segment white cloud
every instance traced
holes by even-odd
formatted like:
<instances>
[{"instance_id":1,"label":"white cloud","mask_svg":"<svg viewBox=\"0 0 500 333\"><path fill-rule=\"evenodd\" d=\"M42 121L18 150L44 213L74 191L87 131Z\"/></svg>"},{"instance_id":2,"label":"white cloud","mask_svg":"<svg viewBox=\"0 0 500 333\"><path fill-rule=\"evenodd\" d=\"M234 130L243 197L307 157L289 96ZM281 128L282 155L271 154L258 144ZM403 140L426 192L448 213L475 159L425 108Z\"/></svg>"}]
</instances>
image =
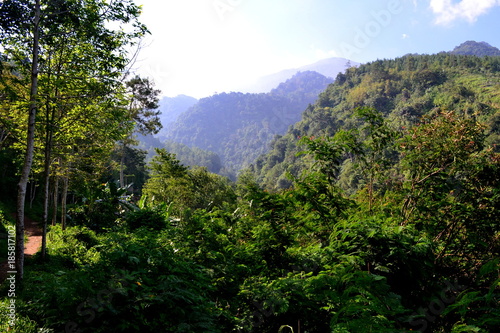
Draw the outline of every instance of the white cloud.
<instances>
[{"instance_id":1,"label":"white cloud","mask_svg":"<svg viewBox=\"0 0 500 333\"><path fill-rule=\"evenodd\" d=\"M430 0L430 7L436 16L436 24L449 25L454 21L460 19L464 19L469 22L472 23L476 21L478 17L486 13L494 7L500 5L500 0L462 0L456 4L451 0Z\"/></svg>"},{"instance_id":2,"label":"white cloud","mask_svg":"<svg viewBox=\"0 0 500 333\"><path fill-rule=\"evenodd\" d=\"M402 39L406 39L410 37L408 34L402 34Z\"/></svg>"}]
</instances>

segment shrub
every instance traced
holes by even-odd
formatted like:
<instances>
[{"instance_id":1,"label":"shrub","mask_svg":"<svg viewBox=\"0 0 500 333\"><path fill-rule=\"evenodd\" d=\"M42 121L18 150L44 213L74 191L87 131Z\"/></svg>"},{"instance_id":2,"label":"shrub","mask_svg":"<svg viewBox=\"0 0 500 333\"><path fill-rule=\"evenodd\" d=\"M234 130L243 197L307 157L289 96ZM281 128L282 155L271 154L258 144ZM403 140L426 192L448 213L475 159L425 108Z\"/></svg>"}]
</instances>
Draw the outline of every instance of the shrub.
<instances>
[{"instance_id":1,"label":"shrub","mask_svg":"<svg viewBox=\"0 0 500 333\"><path fill-rule=\"evenodd\" d=\"M166 221L166 215L165 210L160 207L156 207L154 208L145 208L138 210L129 212L126 216L125 220L127 225L130 230L135 230L141 227L143 227L155 230L161 230L165 228L167 224Z\"/></svg>"}]
</instances>

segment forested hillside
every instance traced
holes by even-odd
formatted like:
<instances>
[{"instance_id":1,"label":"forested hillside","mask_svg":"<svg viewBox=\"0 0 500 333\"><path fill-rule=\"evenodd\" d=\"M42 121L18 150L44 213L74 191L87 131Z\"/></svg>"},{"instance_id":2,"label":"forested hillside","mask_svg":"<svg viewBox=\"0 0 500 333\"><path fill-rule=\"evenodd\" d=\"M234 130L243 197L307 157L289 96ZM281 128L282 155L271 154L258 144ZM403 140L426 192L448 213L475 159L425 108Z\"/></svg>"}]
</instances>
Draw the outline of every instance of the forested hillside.
<instances>
[{"instance_id":1,"label":"forested hillside","mask_svg":"<svg viewBox=\"0 0 500 333\"><path fill-rule=\"evenodd\" d=\"M20 333L129 333L136 332L209 333L246 332L258 333L471 332L500 332L500 58L443 54L406 57L369 63L338 75L312 106L306 106L330 80L315 73L302 73L267 94L221 94L201 100L182 116L173 135L181 141L213 150L208 153L171 142L147 163L146 152L135 147L135 133L145 135L159 132L158 91L149 79L127 75L130 56L126 51L149 31L137 20L142 9L129 1L41 1L7 0L0 2L0 43L3 53L0 64L0 331ZM272 149L234 181L212 172L222 167L217 151L232 168L249 163L275 133L287 133L273 141ZM202 159L211 168L184 165L176 158L175 149L195 162ZM42 242L38 253L24 252L25 240ZM302 120L287 129L304 108ZM129 32L111 27L131 27Z\"/></svg>"},{"instance_id":2,"label":"forested hillside","mask_svg":"<svg viewBox=\"0 0 500 333\"><path fill-rule=\"evenodd\" d=\"M332 136L340 130L359 130L363 125L362 118L356 117L353 110L360 107L370 107L379 111L392 130L404 135L408 129L423 120L423 116L432 116L442 112L454 111L459 117L472 117L485 123L485 143L492 146L498 143L500 136L500 73L500 62L498 57L488 57L482 58L441 53L436 55L410 55L392 60L377 61L347 70L345 74L339 74L335 82L322 93L316 103L306 109L302 116L302 120L293 126L285 135L274 140L269 153L260 157L252 167L260 182L267 188L272 189L287 188L292 184L288 172L296 176L309 165L296 154L304 148L298 143L300 138L306 136L311 137ZM357 189L360 170L350 158L344 163L339 177L344 187L352 191Z\"/></svg>"},{"instance_id":3,"label":"forested hillside","mask_svg":"<svg viewBox=\"0 0 500 333\"><path fill-rule=\"evenodd\" d=\"M160 118L163 127L156 136L161 140L165 138L172 124L176 122L180 114L186 111L198 101L197 99L189 96L184 95L180 95L175 97L163 97L159 102L159 110L161 111Z\"/></svg>"},{"instance_id":4,"label":"forested hillside","mask_svg":"<svg viewBox=\"0 0 500 333\"><path fill-rule=\"evenodd\" d=\"M220 156L225 167L235 172L251 163L258 156L266 151L268 144L276 134L284 134L288 127L300 119L300 115L309 103L313 103L320 92L324 90L331 80L315 72L302 72L278 86L269 93L263 94L224 93L201 99L197 104L181 115L167 135L167 139L176 142L214 152Z\"/></svg>"}]
</instances>

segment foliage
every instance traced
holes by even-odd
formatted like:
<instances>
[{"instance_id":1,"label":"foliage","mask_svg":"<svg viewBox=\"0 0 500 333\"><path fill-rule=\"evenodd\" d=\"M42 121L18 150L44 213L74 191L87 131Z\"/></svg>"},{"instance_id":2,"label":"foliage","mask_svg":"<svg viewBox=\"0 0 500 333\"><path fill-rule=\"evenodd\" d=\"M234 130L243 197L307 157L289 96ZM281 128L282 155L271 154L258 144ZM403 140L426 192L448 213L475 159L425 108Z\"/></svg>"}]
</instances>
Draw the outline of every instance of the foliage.
<instances>
[{"instance_id":1,"label":"foliage","mask_svg":"<svg viewBox=\"0 0 500 333\"><path fill-rule=\"evenodd\" d=\"M498 142L499 134L498 119L500 98L498 81L500 62L499 57L477 57L440 53L433 55L410 55L390 60L381 60L350 68L344 73L339 74L335 81L320 95L315 104L306 108L302 115L302 119L291 127L286 134L273 140L268 153L259 157L249 168L257 175L257 180L270 190L275 190L290 187L290 183L283 180L288 172L297 177L302 171L310 167L311 160L297 158L297 153L302 150L300 139L304 137L334 136L339 131L359 131L362 126L365 133L360 140L364 141L369 130L369 119L353 116L353 109L376 109L384 119L386 128L397 133L414 126L420 122L422 116L435 114L438 110L454 110L457 115L476 115L477 119L487 126L485 130L487 136L485 140L497 153L500 146L493 146ZM343 168L347 172L341 172L342 187L351 193L359 191L361 171L356 169L347 158ZM385 151L385 159L393 164L391 151ZM393 171L387 170L388 174L384 177L390 176ZM365 166L364 173L369 172Z\"/></svg>"},{"instance_id":2,"label":"foliage","mask_svg":"<svg viewBox=\"0 0 500 333\"><path fill-rule=\"evenodd\" d=\"M100 244L95 232L86 227L82 226L69 227L64 230L62 230L60 226L52 226L50 232L48 250L49 255L59 262L60 264L68 267L77 268L83 267L89 265L98 260L100 255L96 246Z\"/></svg>"},{"instance_id":3,"label":"foliage","mask_svg":"<svg viewBox=\"0 0 500 333\"><path fill-rule=\"evenodd\" d=\"M144 208L137 210L131 211L125 215L125 221L127 225L130 230L134 230L142 227L154 230L162 230L167 226L167 222L169 217L168 208L165 207L165 205L160 205L153 208Z\"/></svg>"},{"instance_id":4,"label":"foliage","mask_svg":"<svg viewBox=\"0 0 500 333\"><path fill-rule=\"evenodd\" d=\"M0 300L0 329L2 332L25 333L34 333L39 332L37 329L38 326L36 322L30 319L26 316L16 316L15 324L12 328L9 324L10 317L8 316L9 312L8 307L10 303L9 299L5 298L5 299Z\"/></svg>"},{"instance_id":5,"label":"foliage","mask_svg":"<svg viewBox=\"0 0 500 333\"><path fill-rule=\"evenodd\" d=\"M155 89L152 82L149 79L136 76L126 82L125 85L130 95L129 109L130 117L136 124L136 129L140 134L158 133L162 126L159 119L160 110L158 110L158 95L160 91Z\"/></svg>"},{"instance_id":6,"label":"foliage","mask_svg":"<svg viewBox=\"0 0 500 333\"><path fill-rule=\"evenodd\" d=\"M165 234L142 230L132 235L113 233L99 237L98 257L75 270L62 270L56 273L42 271L29 275L23 297L30 300L20 311L56 330L60 330L70 323L84 332L106 332L112 329L117 332L139 331L194 332L198 331L211 332L221 332L212 325L218 312L205 295L210 289L206 273L198 266L176 255ZM72 232L64 236L64 241L74 245L83 243L76 237L82 233ZM57 260L58 256L67 254L61 247L50 250L52 260ZM39 283L48 279L47 283Z\"/></svg>"},{"instance_id":7,"label":"foliage","mask_svg":"<svg viewBox=\"0 0 500 333\"><path fill-rule=\"evenodd\" d=\"M82 187L78 197L88 198L80 215L82 223L98 230L83 226L50 228L48 263L35 258L28 267L25 288L19 296L19 316L34 326L61 331L68 325L83 332L279 332L409 332L414 330L436 332L497 332L500 327L499 242L500 156L496 146L498 105L497 60L441 54L434 56L408 56L400 59L377 62L346 71L304 114L304 119L283 136L274 140L272 149L254 173L247 169L235 184L202 168L184 166L171 151L159 150L150 165L151 177L146 183L141 200L126 215L120 204L121 190L115 184ZM287 188L273 191L259 187L258 179L270 184Z\"/></svg>"},{"instance_id":8,"label":"foliage","mask_svg":"<svg viewBox=\"0 0 500 333\"><path fill-rule=\"evenodd\" d=\"M83 197L83 203L72 208L68 211L72 223L76 225L83 225L95 231L100 232L118 226L126 212L134 208L129 201L129 197L127 194L127 188L119 188L115 181L97 186L92 189L88 189L87 193L82 193Z\"/></svg>"},{"instance_id":9,"label":"foliage","mask_svg":"<svg viewBox=\"0 0 500 333\"><path fill-rule=\"evenodd\" d=\"M144 188L143 193L153 202L169 204L173 204L173 215L180 216L187 210L192 209L216 207L221 207L227 202L231 203L235 200L234 191L227 178L210 173L204 168L194 168L190 169L179 162L175 157L175 155L168 152L164 149L157 149L157 154L151 162L151 177L147 182Z\"/></svg>"}]
</instances>

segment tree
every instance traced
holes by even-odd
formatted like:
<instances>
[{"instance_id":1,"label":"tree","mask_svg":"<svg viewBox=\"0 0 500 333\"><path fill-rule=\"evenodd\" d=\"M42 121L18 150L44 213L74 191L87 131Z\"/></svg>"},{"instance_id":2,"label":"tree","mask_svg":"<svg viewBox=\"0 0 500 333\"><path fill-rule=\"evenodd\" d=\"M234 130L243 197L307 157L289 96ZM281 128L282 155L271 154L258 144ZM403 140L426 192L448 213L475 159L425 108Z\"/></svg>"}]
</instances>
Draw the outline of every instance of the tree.
<instances>
[{"instance_id":1,"label":"tree","mask_svg":"<svg viewBox=\"0 0 500 333\"><path fill-rule=\"evenodd\" d=\"M348 147L350 159L354 161L354 168L359 169L363 176L366 190L368 197L368 208L371 213L376 195L377 187L384 176L388 168L392 166L395 160L391 153L390 149L396 137L396 132L389 127L382 114L373 108L363 107L355 110L354 115L355 117L364 121L365 123L354 130L348 131L340 131L335 135Z\"/></svg>"},{"instance_id":2,"label":"tree","mask_svg":"<svg viewBox=\"0 0 500 333\"><path fill-rule=\"evenodd\" d=\"M159 106L159 101L158 96L160 91L155 89L152 82L149 79L136 76L126 82L129 103L128 110L129 116L134 125L134 130L142 135L157 134L162 127L159 117L160 111L158 110ZM136 143L131 134L121 141L120 156L120 170L119 180L121 188L126 186L124 176L126 155L129 145Z\"/></svg>"},{"instance_id":3,"label":"tree","mask_svg":"<svg viewBox=\"0 0 500 333\"><path fill-rule=\"evenodd\" d=\"M157 154L150 163L151 176L146 183L143 190L143 194L151 201L173 205L173 213L182 216L185 211L191 209L209 209L213 207L222 207L225 202L234 203L236 197L233 189L228 179L224 177L208 172L206 168L199 167L190 169L182 164L176 159L175 155L168 152L164 149L156 149Z\"/></svg>"},{"instance_id":4,"label":"tree","mask_svg":"<svg viewBox=\"0 0 500 333\"><path fill-rule=\"evenodd\" d=\"M40 0L36 0L34 7L34 13L32 29L31 61L29 102L27 140L24 162L18 186L16 217L16 270L19 280L22 280L24 271L24 209L26 194L26 190L33 160L35 129L35 123L37 108L38 78L39 54L40 30L41 7ZM1 16L2 20L0 24L2 28L2 38L9 37L10 33L18 33L23 37L27 37L21 31L21 27L17 28L18 25L26 25L27 21L27 17L23 17L23 13L19 11L11 1L2 4ZM9 16L13 9L14 14L10 20ZM14 27L9 27L11 23Z\"/></svg>"},{"instance_id":5,"label":"tree","mask_svg":"<svg viewBox=\"0 0 500 333\"><path fill-rule=\"evenodd\" d=\"M115 88L120 84L117 80L126 66L128 59L124 47L133 43L135 39L147 32L145 26L136 21L141 9L128 0L109 2L98 0L75 0L67 1L51 0L43 1L37 0L33 3L27 0L8 0L1 3L0 12L1 41L9 60L16 63L16 68L21 75L26 73L26 64L30 66L30 75L29 112L25 154L25 160L18 186L17 213L17 224L16 266L19 278L23 279L24 247L23 241L24 233L24 207L27 185L32 165L35 139L36 113L42 103L38 90L38 82L45 69L49 59L53 54L49 51L60 49L60 41L69 40L74 42L75 51L66 60L70 67L76 61L80 69L80 75L74 77L75 71L66 77L62 71L57 78L62 81L69 78L71 82L87 82L95 87L103 86ZM116 31L109 28L109 22L132 23L133 28L131 32L120 30ZM46 143L50 147L50 134ZM27 50L31 51L29 57Z\"/></svg>"},{"instance_id":6,"label":"tree","mask_svg":"<svg viewBox=\"0 0 500 333\"><path fill-rule=\"evenodd\" d=\"M452 266L465 276L476 270L487 261L499 255L498 233L500 229L495 221L499 219L498 208L500 204L500 198L498 194L500 158L498 153L494 153L492 148L484 147L484 126L473 117L466 117L450 111L442 111L435 116L426 118L422 124L411 129L407 135L399 141L402 156L401 165L405 180L404 188L406 192L402 207L404 223L411 223L426 231L436 242L438 262L445 266Z\"/></svg>"}]
</instances>

